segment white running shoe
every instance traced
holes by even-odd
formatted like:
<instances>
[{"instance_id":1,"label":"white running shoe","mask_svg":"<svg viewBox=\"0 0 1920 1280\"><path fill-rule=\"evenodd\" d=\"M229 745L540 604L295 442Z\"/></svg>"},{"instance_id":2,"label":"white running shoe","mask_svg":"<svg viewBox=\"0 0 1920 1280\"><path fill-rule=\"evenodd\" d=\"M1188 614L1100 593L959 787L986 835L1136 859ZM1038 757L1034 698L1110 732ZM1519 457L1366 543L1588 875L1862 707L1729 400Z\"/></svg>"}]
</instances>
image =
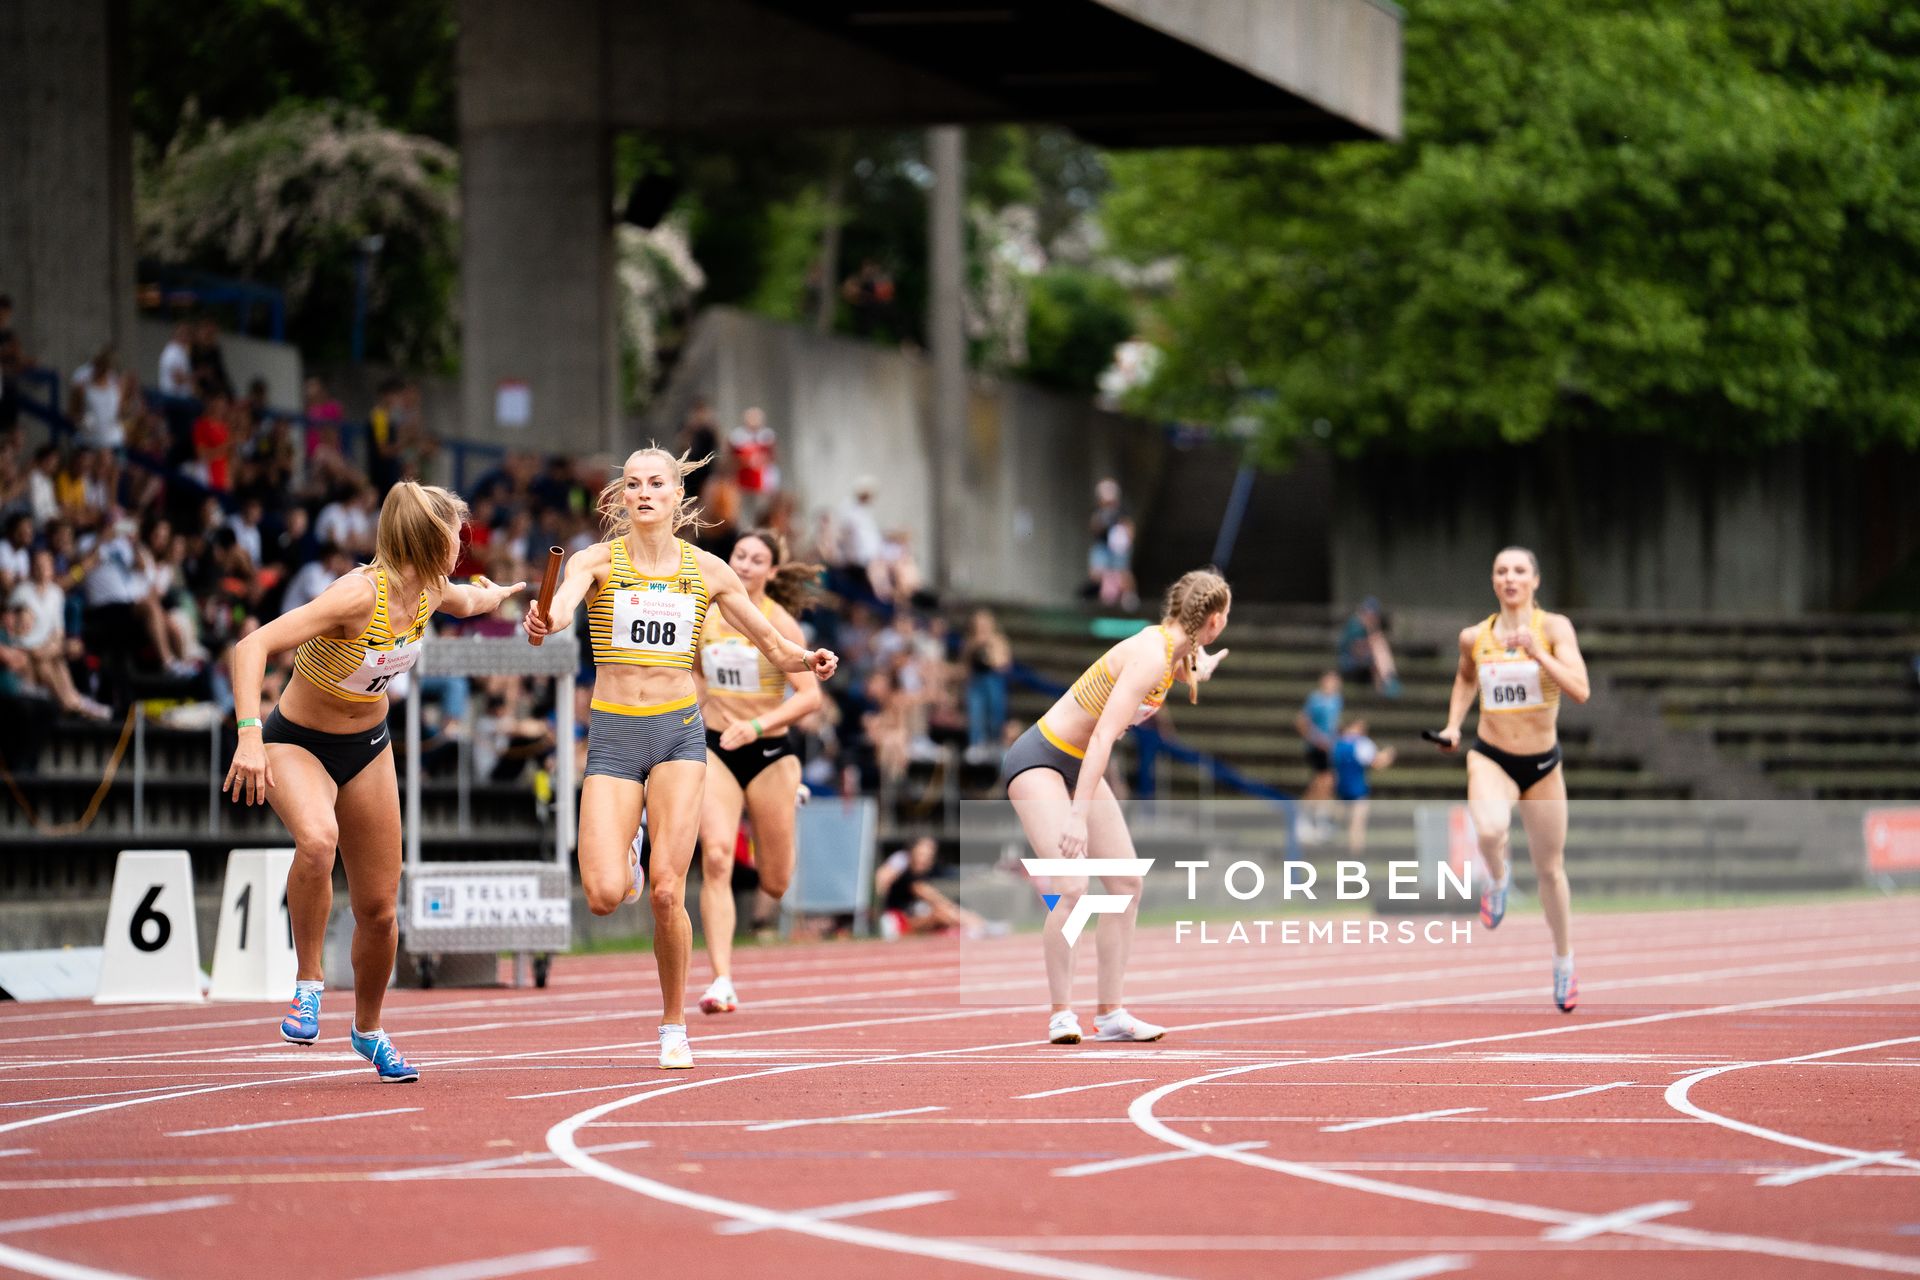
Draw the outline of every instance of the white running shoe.
<instances>
[{"instance_id":1,"label":"white running shoe","mask_svg":"<svg viewBox=\"0 0 1920 1280\"><path fill-rule=\"evenodd\" d=\"M699 1001L699 1007L703 1013L708 1015L733 1012L739 1007L738 996L729 977L722 976L716 978L710 985Z\"/></svg>"},{"instance_id":2,"label":"white running shoe","mask_svg":"<svg viewBox=\"0 0 1920 1280\"><path fill-rule=\"evenodd\" d=\"M1075 1014L1071 1011L1062 1011L1052 1015L1049 1024L1049 1041L1054 1044L1079 1044L1083 1037L1082 1030Z\"/></svg>"},{"instance_id":3,"label":"white running shoe","mask_svg":"<svg viewBox=\"0 0 1920 1280\"><path fill-rule=\"evenodd\" d=\"M659 1067L664 1070L684 1070L694 1068L694 1058L684 1027L662 1025L659 1029L660 1048Z\"/></svg>"},{"instance_id":4,"label":"white running shoe","mask_svg":"<svg viewBox=\"0 0 1920 1280\"><path fill-rule=\"evenodd\" d=\"M1166 1028L1139 1020L1122 1008L1103 1015L1096 1015L1096 1034L1094 1038L1098 1041L1150 1042L1161 1040L1166 1033Z\"/></svg>"},{"instance_id":5,"label":"white running shoe","mask_svg":"<svg viewBox=\"0 0 1920 1280\"><path fill-rule=\"evenodd\" d=\"M629 861L631 877L631 885L623 901L624 905L639 901L644 891L644 872L640 865L641 837L636 834L629 850Z\"/></svg>"}]
</instances>

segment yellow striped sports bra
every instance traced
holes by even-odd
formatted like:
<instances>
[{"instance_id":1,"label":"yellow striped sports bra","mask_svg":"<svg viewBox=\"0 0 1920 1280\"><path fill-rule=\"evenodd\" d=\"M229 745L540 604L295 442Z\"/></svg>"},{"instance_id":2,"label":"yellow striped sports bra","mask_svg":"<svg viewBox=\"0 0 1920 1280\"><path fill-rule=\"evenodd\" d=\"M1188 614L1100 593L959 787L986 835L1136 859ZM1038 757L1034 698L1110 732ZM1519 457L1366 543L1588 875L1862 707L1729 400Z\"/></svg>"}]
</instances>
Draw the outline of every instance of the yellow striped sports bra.
<instances>
[{"instance_id":1,"label":"yellow striped sports bra","mask_svg":"<svg viewBox=\"0 0 1920 1280\"><path fill-rule=\"evenodd\" d=\"M1495 628L1499 614L1493 614L1482 623L1472 651L1480 686L1480 706L1483 714L1497 714L1557 707L1560 700L1559 686L1540 663L1518 648L1507 648L1495 639ZM1553 647L1547 636L1544 611L1535 607L1528 623L1541 653L1552 653Z\"/></svg>"},{"instance_id":2,"label":"yellow striped sports bra","mask_svg":"<svg viewBox=\"0 0 1920 1280\"><path fill-rule=\"evenodd\" d=\"M1115 680L1103 655L1078 678L1071 688L1070 693L1075 703L1097 720L1102 713L1113 691ZM1164 639L1166 670L1159 682L1150 690L1131 720L1131 724L1138 725L1157 712L1164 703L1174 681L1172 635L1165 627L1157 627Z\"/></svg>"},{"instance_id":3,"label":"yellow striped sports bra","mask_svg":"<svg viewBox=\"0 0 1920 1280\"><path fill-rule=\"evenodd\" d=\"M736 630L722 617L715 617L703 630L703 641L700 653L702 673L710 694L736 701L740 712L749 716L774 708L783 700L788 688L787 675L766 658L743 633ZM774 604L771 598L762 598L761 613L771 621Z\"/></svg>"},{"instance_id":4,"label":"yellow striped sports bra","mask_svg":"<svg viewBox=\"0 0 1920 1280\"><path fill-rule=\"evenodd\" d=\"M710 597L692 545L676 538L681 557L676 574L658 579L639 573L632 562L625 536L610 542L611 563L607 580L589 601L589 630L595 663L693 670Z\"/></svg>"},{"instance_id":5,"label":"yellow striped sports bra","mask_svg":"<svg viewBox=\"0 0 1920 1280\"><path fill-rule=\"evenodd\" d=\"M323 635L307 639L295 652L295 670L318 688L347 702L362 703L379 702L392 678L411 669L417 660L430 612L428 591L422 589L409 627L396 633L390 615L390 587L385 571L376 567L371 576L377 590L369 625L351 641Z\"/></svg>"}]
</instances>

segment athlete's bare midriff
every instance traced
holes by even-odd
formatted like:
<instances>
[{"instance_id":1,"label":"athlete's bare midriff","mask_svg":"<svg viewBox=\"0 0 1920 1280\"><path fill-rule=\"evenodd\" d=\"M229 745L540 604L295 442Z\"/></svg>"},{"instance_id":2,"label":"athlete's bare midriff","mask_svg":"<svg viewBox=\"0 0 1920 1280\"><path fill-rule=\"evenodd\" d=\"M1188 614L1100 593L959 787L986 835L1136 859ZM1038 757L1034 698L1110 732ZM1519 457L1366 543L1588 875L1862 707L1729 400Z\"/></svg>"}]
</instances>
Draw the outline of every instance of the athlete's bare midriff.
<instances>
[{"instance_id":1,"label":"athlete's bare midriff","mask_svg":"<svg viewBox=\"0 0 1920 1280\"><path fill-rule=\"evenodd\" d=\"M674 668L648 667L608 662L597 667L593 693L594 698L627 706L648 706L677 701L694 695L696 691L694 676L690 671ZM554 642L571 642L571 634L563 632Z\"/></svg>"},{"instance_id":2,"label":"athlete's bare midriff","mask_svg":"<svg viewBox=\"0 0 1920 1280\"><path fill-rule=\"evenodd\" d=\"M1536 709L1489 713L1482 708L1476 729L1479 739L1498 749L1518 755L1536 755L1552 750L1557 741L1557 719L1559 707L1555 704Z\"/></svg>"},{"instance_id":3,"label":"athlete's bare midriff","mask_svg":"<svg viewBox=\"0 0 1920 1280\"><path fill-rule=\"evenodd\" d=\"M357 734L387 722L390 705L384 692L375 702L356 702L336 697L317 686L303 674L295 671L290 676L284 692L277 705L282 716L300 726L317 732L337 734Z\"/></svg>"}]
</instances>

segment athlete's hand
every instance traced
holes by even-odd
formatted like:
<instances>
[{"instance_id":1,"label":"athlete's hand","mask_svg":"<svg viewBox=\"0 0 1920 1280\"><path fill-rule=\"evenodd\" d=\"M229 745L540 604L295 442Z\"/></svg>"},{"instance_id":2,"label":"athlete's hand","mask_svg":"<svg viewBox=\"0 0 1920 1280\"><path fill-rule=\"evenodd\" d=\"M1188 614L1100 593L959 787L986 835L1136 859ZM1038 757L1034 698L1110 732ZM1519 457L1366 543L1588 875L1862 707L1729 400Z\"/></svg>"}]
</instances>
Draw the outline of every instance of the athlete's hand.
<instances>
[{"instance_id":1,"label":"athlete's hand","mask_svg":"<svg viewBox=\"0 0 1920 1280\"><path fill-rule=\"evenodd\" d=\"M523 581L508 586L496 584L484 576L475 576L470 581L470 585L481 590L486 596L485 612L494 612L507 600L524 591L527 584Z\"/></svg>"},{"instance_id":2,"label":"athlete's hand","mask_svg":"<svg viewBox=\"0 0 1920 1280\"><path fill-rule=\"evenodd\" d=\"M1458 751L1460 742L1461 731L1458 727L1449 727L1429 736L1444 753L1452 754Z\"/></svg>"},{"instance_id":3,"label":"athlete's hand","mask_svg":"<svg viewBox=\"0 0 1920 1280\"><path fill-rule=\"evenodd\" d=\"M721 735L720 744L723 749L730 751L737 750L756 740L757 736L751 724L747 722L736 722L728 727Z\"/></svg>"},{"instance_id":4,"label":"athlete's hand","mask_svg":"<svg viewBox=\"0 0 1920 1280\"><path fill-rule=\"evenodd\" d=\"M249 729L243 730L222 789L231 792L234 802L251 805L264 803L269 789L275 784L264 743L259 734Z\"/></svg>"},{"instance_id":5,"label":"athlete's hand","mask_svg":"<svg viewBox=\"0 0 1920 1280\"><path fill-rule=\"evenodd\" d=\"M1202 647L1196 650L1193 668L1195 682L1204 682L1210 679L1220 662L1230 653L1230 649L1223 649L1209 655Z\"/></svg>"},{"instance_id":6,"label":"athlete's hand","mask_svg":"<svg viewBox=\"0 0 1920 1280\"><path fill-rule=\"evenodd\" d=\"M1070 812L1062 831L1059 848L1059 856L1066 858L1081 858L1087 856L1087 843L1088 839L1087 822L1084 816Z\"/></svg>"},{"instance_id":7,"label":"athlete's hand","mask_svg":"<svg viewBox=\"0 0 1920 1280\"><path fill-rule=\"evenodd\" d=\"M572 622L570 617L557 623L549 619L536 601L528 606L523 617L523 626L530 638L543 638L565 629Z\"/></svg>"},{"instance_id":8,"label":"athlete's hand","mask_svg":"<svg viewBox=\"0 0 1920 1280\"><path fill-rule=\"evenodd\" d=\"M807 656L807 667L820 681L830 679L837 669L838 658L836 654L824 648L810 651Z\"/></svg>"},{"instance_id":9,"label":"athlete's hand","mask_svg":"<svg viewBox=\"0 0 1920 1280\"><path fill-rule=\"evenodd\" d=\"M1505 639L1506 647L1519 650L1529 657L1537 659L1540 655L1536 635L1531 627L1524 627Z\"/></svg>"}]
</instances>

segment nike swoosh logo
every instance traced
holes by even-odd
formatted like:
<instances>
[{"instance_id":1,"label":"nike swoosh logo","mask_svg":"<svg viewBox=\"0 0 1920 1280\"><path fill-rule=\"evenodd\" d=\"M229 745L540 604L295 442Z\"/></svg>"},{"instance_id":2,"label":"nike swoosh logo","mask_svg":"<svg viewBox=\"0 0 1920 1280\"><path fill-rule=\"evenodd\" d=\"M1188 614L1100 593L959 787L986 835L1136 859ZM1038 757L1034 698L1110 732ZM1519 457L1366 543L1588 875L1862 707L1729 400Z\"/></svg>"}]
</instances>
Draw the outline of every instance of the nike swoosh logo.
<instances>
[{"instance_id":1,"label":"nike swoosh logo","mask_svg":"<svg viewBox=\"0 0 1920 1280\"><path fill-rule=\"evenodd\" d=\"M378 745L385 740L387 736L385 732L382 733L371 740L370 745Z\"/></svg>"},{"instance_id":2,"label":"nike swoosh logo","mask_svg":"<svg viewBox=\"0 0 1920 1280\"><path fill-rule=\"evenodd\" d=\"M770 758L779 754L782 749L778 747L763 749L763 757Z\"/></svg>"},{"instance_id":3,"label":"nike swoosh logo","mask_svg":"<svg viewBox=\"0 0 1920 1280\"><path fill-rule=\"evenodd\" d=\"M686 725L691 724L698 714L697 710L696 712L683 719L681 724Z\"/></svg>"},{"instance_id":4,"label":"nike swoosh logo","mask_svg":"<svg viewBox=\"0 0 1920 1280\"><path fill-rule=\"evenodd\" d=\"M1540 763L1536 765L1537 771L1545 771L1551 768L1555 762L1551 761Z\"/></svg>"}]
</instances>

